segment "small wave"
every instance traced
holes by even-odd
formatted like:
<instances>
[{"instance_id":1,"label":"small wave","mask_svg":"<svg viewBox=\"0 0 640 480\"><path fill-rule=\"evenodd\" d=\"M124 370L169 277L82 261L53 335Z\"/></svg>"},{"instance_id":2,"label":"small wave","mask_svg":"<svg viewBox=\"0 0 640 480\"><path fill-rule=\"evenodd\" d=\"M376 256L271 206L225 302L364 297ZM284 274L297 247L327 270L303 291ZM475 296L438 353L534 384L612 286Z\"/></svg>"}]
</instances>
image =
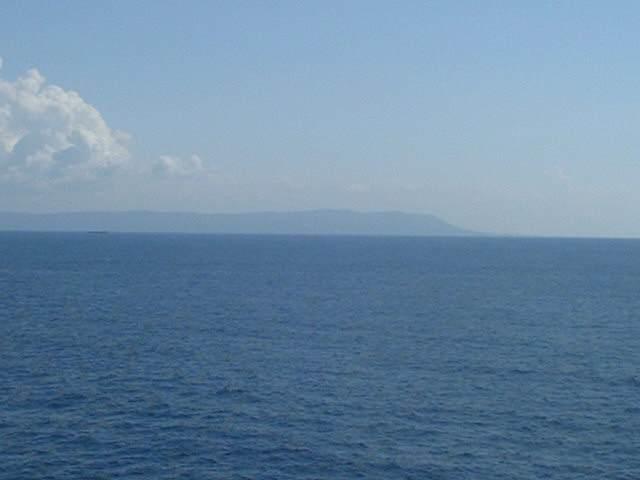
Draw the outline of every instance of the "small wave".
<instances>
[{"instance_id":1,"label":"small wave","mask_svg":"<svg viewBox=\"0 0 640 480\"><path fill-rule=\"evenodd\" d=\"M70 407L74 406L78 403L85 401L87 397L85 395L78 393L68 393L60 395L53 398L48 402L47 407L54 409L61 409Z\"/></svg>"},{"instance_id":2,"label":"small wave","mask_svg":"<svg viewBox=\"0 0 640 480\"><path fill-rule=\"evenodd\" d=\"M631 377L630 375L625 383L635 386L636 386L640 387L640 376L638 375L632 375Z\"/></svg>"},{"instance_id":3,"label":"small wave","mask_svg":"<svg viewBox=\"0 0 640 480\"><path fill-rule=\"evenodd\" d=\"M520 368L514 368L510 370L509 369L509 374L516 375L529 375L535 373L535 370Z\"/></svg>"},{"instance_id":4,"label":"small wave","mask_svg":"<svg viewBox=\"0 0 640 480\"><path fill-rule=\"evenodd\" d=\"M640 387L640 375L631 375L624 377L620 378L620 377L609 380L608 381L609 386L614 387L625 386Z\"/></svg>"},{"instance_id":5,"label":"small wave","mask_svg":"<svg viewBox=\"0 0 640 480\"><path fill-rule=\"evenodd\" d=\"M224 396L241 395L247 393L247 391L241 388L236 388L228 386L224 386L223 388L217 390L216 392L216 396Z\"/></svg>"}]
</instances>

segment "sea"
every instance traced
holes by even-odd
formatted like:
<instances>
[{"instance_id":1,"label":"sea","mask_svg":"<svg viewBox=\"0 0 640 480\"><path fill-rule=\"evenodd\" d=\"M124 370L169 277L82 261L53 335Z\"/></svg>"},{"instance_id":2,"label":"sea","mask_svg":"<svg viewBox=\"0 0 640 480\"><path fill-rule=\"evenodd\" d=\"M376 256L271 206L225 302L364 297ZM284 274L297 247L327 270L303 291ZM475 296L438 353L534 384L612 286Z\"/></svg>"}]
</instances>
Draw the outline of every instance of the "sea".
<instances>
[{"instance_id":1,"label":"sea","mask_svg":"<svg viewBox=\"0 0 640 480\"><path fill-rule=\"evenodd\" d=\"M8 479L590 479L640 479L640 241L593 239L340 237L55 233L0 233L0 479Z\"/></svg>"}]
</instances>

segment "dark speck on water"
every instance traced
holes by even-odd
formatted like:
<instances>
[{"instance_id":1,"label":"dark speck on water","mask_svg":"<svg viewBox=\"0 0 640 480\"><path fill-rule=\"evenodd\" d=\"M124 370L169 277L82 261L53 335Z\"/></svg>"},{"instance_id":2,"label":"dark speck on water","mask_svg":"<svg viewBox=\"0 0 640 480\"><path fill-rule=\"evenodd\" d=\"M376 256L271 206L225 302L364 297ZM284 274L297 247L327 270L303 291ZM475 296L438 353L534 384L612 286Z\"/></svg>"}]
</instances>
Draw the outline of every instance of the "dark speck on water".
<instances>
[{"instance_id":1,"label":"dark speck on water","mask_svg":"<svg viewBox=\"0 0 640 480\"><path fill-rule=\"evenodd\" d=\"M413 238L1 233L0 238L0 479L353 479L640 479L640 241L470 238Z\"/></svg>"}]
</instances>

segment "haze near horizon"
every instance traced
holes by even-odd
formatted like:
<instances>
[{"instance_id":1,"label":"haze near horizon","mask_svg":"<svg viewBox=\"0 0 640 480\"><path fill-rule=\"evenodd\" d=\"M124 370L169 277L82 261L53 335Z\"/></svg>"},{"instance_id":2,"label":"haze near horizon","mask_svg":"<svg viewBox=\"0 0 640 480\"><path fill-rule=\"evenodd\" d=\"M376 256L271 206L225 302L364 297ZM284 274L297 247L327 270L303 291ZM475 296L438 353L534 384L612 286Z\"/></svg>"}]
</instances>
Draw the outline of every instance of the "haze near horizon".
<instances>
[{"instance_id":1,"label":"haze near horizon","mask_svg":"<svg viewBox=\"0 0 640 480\"><path fill-rule=\"evenodd\" d=\"M405 211L433 215L470 230L503 234L640 237L640 226L630 205L640 202L637 123L640 106L633 81L640 72L633 56L640 7L637 3L555 2L363 2L296 3L292 2L112 2L102 5L79 1L39 2L7 1L0 8L0 211L32 212L114 210L192 211L204 213L341 209L372 211Z\"/></svg>"}]
</instances>

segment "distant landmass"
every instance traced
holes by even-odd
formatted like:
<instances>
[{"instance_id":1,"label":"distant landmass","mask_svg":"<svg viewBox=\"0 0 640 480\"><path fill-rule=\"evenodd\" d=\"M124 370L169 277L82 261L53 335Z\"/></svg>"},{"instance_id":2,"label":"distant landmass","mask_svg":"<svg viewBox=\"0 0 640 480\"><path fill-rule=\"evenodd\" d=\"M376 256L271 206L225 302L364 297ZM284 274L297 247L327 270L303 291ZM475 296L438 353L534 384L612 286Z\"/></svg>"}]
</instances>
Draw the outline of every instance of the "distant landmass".
<instances>
[{"instance_id":1,"label":"distant landmass","mask_svg":"<svg viewBox=\"0 0 640 480\"><path fill-rule=\"evenodd\" d=\"M316 210L292 212L267 212L224 214L208 214L184 212L121 211L51 213L43 214L0 212L0 231L55 231L169 233L265 234L351 235L437 236L467 236L479 234L452 225L433 215L396 212L360 212L345 210Z\"/></svg>"}]
</instances>

